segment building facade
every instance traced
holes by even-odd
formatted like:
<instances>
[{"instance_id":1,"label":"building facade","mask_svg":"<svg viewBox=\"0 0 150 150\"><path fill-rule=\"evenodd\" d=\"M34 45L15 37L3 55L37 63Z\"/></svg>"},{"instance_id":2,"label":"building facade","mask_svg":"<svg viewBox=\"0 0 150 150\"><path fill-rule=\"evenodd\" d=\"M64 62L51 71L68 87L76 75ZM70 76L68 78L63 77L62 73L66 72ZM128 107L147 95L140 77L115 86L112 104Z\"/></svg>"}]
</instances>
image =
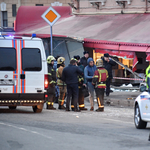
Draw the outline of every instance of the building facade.
<instances>
[{"instance_id":1,"label":"building facade","mask_svg":"<svg viewBox=\"0 0 150 150\"><path fill-rule=\"evenodd\" d=\"M73 0L72 5L73 6L75 7L77 12L89 14L96 12L97 13L105 13L103 12L110 13L120 13L118 12L127 13L134 13L141 12L150 11L150 0Z\"/></svg>"},{"instance_id":2,"label":"building facade","mask_svg":"<svg viewBox=\"0 0 150 150\"><path fill-rule=\"evenodd\" d=\"M14 21L16 20L16 16L18 9L21 5L28 6L68 6L68 3L72 0L0 0L0 15L1 17L0 22L0 26L3 27L13 27L14 25Z\"/></svg>"}]
</instances>

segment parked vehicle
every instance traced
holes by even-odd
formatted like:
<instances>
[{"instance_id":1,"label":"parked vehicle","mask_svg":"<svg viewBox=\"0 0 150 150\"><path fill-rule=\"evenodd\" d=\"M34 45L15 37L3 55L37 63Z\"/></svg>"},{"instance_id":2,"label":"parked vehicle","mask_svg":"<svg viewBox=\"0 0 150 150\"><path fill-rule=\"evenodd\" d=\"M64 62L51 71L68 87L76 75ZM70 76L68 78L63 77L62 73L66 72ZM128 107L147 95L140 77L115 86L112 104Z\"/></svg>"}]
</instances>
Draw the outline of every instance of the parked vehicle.
<instances>
[{"instance_id":1,"label":"parked vehicle","mask_svg":"<svg viewBox=\"0 0 150 150\"><path fill-rule=\"evenodd\" d=\"M134 119L135 127L138 129L142 129L146 128L147 124L147 122L150 122L150 94L146 91L144 90L146 90L146 86L144 89L143 85L140 90L143 91L144 91L143 93L138 96L135 100L134 109Z\"/></svg>"},{"instance_id":2,"label":"parked vehicle","mask_svg":"<svg viewBox=\"0 0 150 150\"><path fill-rule=\"evenodd\" d=\"M0 39L0 106L9 106L10 109L16 109L17 106L32 106L34 112L40 112L42 111L45 100L46 94L46 90L48 87L47 63L46 60L45 52L42 40L40 38L32 37L24 37L8 36L4 36L6 37L1 36Z\"/></svg>"}]
</instances>

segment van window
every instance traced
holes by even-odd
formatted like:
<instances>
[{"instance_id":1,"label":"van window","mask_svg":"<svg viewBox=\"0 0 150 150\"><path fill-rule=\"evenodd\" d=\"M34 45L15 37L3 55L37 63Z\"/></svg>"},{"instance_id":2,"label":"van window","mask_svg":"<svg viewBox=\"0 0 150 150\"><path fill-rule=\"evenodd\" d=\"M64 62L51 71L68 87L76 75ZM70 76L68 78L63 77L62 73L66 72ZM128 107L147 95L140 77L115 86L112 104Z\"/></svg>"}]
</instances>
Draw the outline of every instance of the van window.
<instances>
[{"instance_id":1,"label":"van window","mask_svg":"<svg viewBox=\"0 0 150 150\"><path fill-rule=\"evenodd\" d=\"M40 49L36 48L23 48L22 51L22 70L25 71L41 71L42 67L41 60L41 56Z\"/></svg>"},{"instance_id":2,"label":"van window","mask_svg":"<svg viewBox=\"0 0 150 150\"><path fill-rule=\"evenodd\" d=\"M0 47L0 71L15 71L16 69L16 49L14 48L10 48L4 47L6 48Z\"/></svg>"}]
</instances>

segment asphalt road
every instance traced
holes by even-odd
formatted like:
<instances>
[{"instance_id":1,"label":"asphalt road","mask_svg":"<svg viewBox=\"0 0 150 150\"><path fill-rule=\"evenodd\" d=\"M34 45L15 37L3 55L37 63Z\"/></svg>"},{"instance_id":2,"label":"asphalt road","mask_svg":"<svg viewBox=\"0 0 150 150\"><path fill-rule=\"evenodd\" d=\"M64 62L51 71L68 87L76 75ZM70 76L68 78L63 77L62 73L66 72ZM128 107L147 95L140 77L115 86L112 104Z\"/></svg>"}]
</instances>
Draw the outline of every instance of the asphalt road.
<instances>
[{"instance_id":1,"label":"asphalt road","mask_svg":"<svg viewBox=\"0 0 150 150\"><path fill-rule=\"evenodd\" d=\"M57 110L48 110L44 109L42 113L37 114L33 113L31 107L18 107L17 110L10 111L10 110L4 108L0 108L0 150L63 150L101 150L99 149L108 150L144 150L142 149L148 150L150 147L150 143L148 139L150 128L149 124L147 129L141 130L136 129L133 122L133 108L120 108L109 106L105 107L105 112L94 112L86 111L77 113L73 112L68 112Z\"/></svg>"}]
</instances>

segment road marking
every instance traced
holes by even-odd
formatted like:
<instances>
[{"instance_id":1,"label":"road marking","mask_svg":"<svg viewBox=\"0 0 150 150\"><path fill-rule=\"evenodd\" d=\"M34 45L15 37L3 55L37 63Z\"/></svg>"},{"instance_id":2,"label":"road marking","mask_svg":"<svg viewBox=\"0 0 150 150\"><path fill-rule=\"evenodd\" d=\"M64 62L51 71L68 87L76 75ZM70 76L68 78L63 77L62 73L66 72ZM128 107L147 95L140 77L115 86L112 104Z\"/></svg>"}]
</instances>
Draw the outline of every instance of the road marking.
<instances>
[{"instance_id":1,"label":"road marking","mask_svg":"<svg viewBox=\"0 0 150 150\"><path fill-rule=\"evenodd\" d=\"M39 135L49 139L53 138L42 134L35 131L31 131L24 128L19 127L9 124L5 124L7 123L0 122L0 125L3 125L15 128L23 131L27 131L27 132Z\"/></svg>"},{"instance_id":2,"label":"road marking","mask_svg":"<svg viewBox=\"0 0 150 150\"><path fill-rule=\"evenodd\" d=\"M101 119L110 121L114 122L112 121L117 122L129 124L133 124L131 125L135 124L132 122L127 122L119 120L109 119L105 118L101 118Z\"/></svg>"}]
</instances>

